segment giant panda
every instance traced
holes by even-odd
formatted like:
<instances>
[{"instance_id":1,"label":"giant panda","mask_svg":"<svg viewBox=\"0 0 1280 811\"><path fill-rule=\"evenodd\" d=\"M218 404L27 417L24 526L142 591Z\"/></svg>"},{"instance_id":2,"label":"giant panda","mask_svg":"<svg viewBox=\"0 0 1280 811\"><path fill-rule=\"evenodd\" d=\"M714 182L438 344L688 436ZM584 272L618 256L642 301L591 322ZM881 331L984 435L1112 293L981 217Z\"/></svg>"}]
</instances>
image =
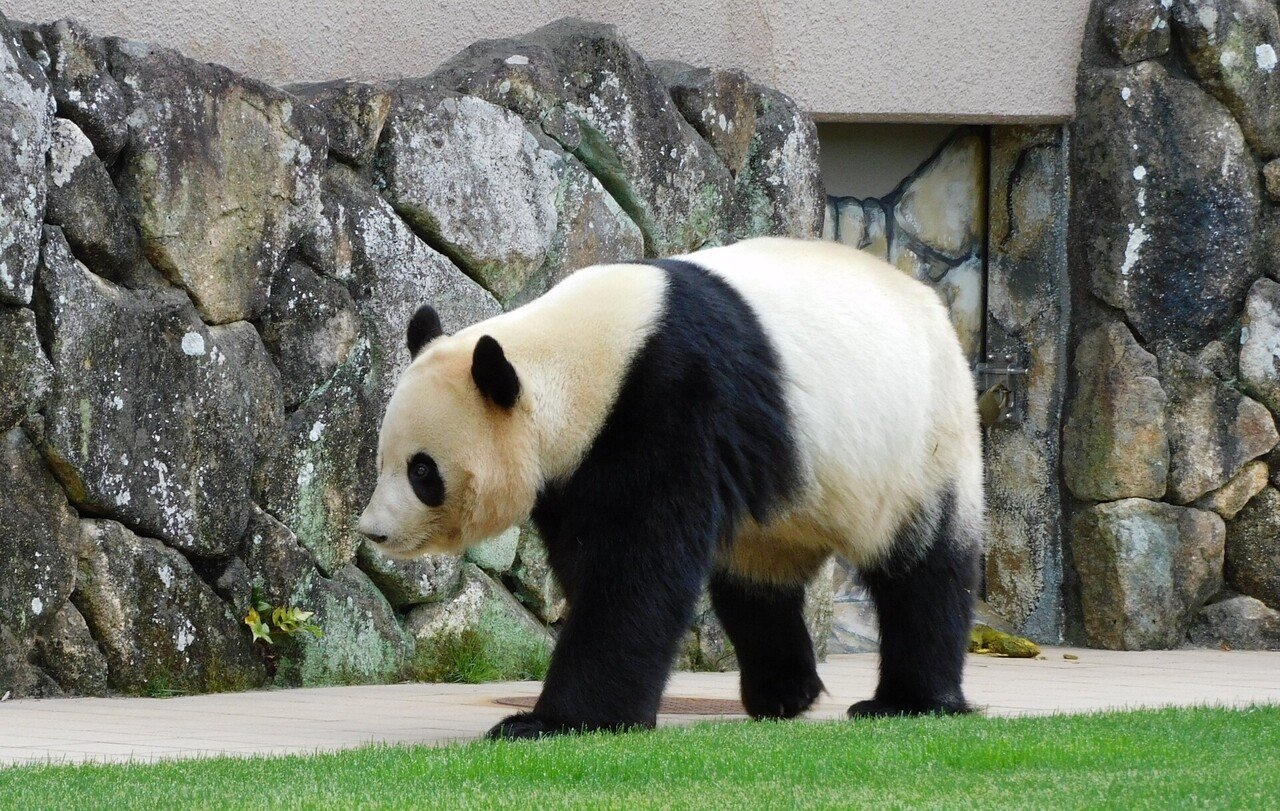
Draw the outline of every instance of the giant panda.
<instances>
[{"instance_id":1,"label":"giant panda","mask_svg":"<svg viewBox=\"0 0 1280 811\"><path fill-rule=\"evenodd\" d=\"M668 259L596 266L576 271L540 298L512 311L445 336L436 313L425 305L408 324L409 364L389 401L379 435L377 485L358 527L380 551L396 558L465 550L532 515L569 606L541 695L532 711L511 716L489 731L492 737L533 737L570 731L653 727L664 686L704 585L740 662L742 704L755 718L788 718L806 711L823 689L802 611L805 585L833 554L857 566L875 602L881 634L879 683L873 697L850 706L849 717L967 712L961 678L976 585L983 524L982 455L973 381L945 308L932 290L876 257L832 242L760 238Z\"/></svg>"}]
</instances>

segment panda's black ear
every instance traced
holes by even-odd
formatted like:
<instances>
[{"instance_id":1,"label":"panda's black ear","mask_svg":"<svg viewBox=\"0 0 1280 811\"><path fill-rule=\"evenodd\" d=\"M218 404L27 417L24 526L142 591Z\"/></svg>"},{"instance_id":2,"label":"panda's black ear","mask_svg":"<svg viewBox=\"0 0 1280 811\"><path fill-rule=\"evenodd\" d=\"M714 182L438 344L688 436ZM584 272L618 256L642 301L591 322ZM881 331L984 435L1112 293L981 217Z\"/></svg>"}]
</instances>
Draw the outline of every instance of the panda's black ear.
<instances>
[{"instance_id":1,"label":"panda's black ear","mask_svg":"<svg viewBox=\"0 0 1280 811\"><path fill-rule=\"evenodd\" d=\"M475 347L471 372L474 381L481 393L497 405L505 409L511 409L515 404L519 395L521 386L515 369L507 359L501 345L489 335L485 335L480 338Z\"/></svg>"},{"instance_id":2,"label":"panda's black ear","mask_svg":"<svg viewBox=\"0 0 1280 811\"><path fill-rule=\"evenodd\" d=\"M418 308L410 320L407 329L407 346L412 358L416 358L423 347L443 334L442 326L437 312L429 305L424 304Z\"/></svg>"}]
</instances>

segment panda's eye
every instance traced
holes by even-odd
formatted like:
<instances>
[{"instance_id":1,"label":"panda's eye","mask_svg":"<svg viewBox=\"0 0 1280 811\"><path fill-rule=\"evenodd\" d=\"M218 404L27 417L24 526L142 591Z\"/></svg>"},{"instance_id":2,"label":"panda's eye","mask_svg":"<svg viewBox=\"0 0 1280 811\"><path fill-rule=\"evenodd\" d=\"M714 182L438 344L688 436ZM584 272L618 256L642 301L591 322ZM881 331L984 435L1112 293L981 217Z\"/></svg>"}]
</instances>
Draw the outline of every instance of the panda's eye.
<instances>
[{"instance_id":1,"label":"panda's eye","mask_svg":"<svg viewBox=\"0 0 1280 811\"><path fill-rule=\"evenodd\" d=\"M436 507L442 505L444 498L444 485L436 464L430 456L424 453L417 453L408 461L407 472L408 480L416 496L427 506Z\"/></svg>"}]
</instances>

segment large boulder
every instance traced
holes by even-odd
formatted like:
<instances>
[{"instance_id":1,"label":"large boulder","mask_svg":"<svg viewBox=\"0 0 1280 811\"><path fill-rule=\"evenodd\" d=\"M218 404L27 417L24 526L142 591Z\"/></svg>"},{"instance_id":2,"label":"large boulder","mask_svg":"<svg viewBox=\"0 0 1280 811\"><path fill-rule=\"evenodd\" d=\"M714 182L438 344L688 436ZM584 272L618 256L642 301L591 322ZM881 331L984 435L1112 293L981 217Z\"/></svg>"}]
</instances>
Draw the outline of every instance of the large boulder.
<instances>
[{"instance_id":1,"label":"large boulder","mask_svg":"<svg viewBox=\"0 0 1280 811\"><path fill-rule=\"evenodd\" d=\"M821 229L825 199L818 156L817 130L812 121L788 96L757 84L740 70L715 71L676 63L655 64L682 115L712 147L728 169L734 181L734 197L727 227L727 239L736 240L765 234L813 239Z\"/></svg>"},{"instance_id":2,"label":"large boulder","mask_svg":"<svg viewBox=\"0 0 1280 811\"><path fill-rule=\"evenodd\" d=\"M324 576L317 568L315 559L299 542L289 528L261 510L255 509L246 534L245 555L247 582L239 586L244 593L242 606L247 607L249 589L256 587L270 604L315 612L310 621L323 629L319 638L305 632L276 642L277 663L273 682L278 686L306 686L336 683L388 682L397 678L413 649L413 642L404 631L387 600L361 571L351 564L338 569L332 578Z\"/></svg>"},{"instance_id":3,"label":"large boulder","mask_svg":"<svg viewBox=\"0 0 1280 811\"><path fill-rule=\"evenodd\" d=\"M171 289L129 291L95 276L75 260L57 228L46 231L37 308L57 378L46 411L45 449L72 501L93 514L119 520L140 532L196 555L221 555L229 553L242 535L248 516L249 487L257 450L275 440L282 420L279 377L253 326L243 322L221 327L206 327L185 295Z\"/></svg>"},{"instance_id":4,"label":"large boulder","mask_svg":"<svg viewBox=\"0 0 1280 811\"><path fill-rule=\"evenodd\" d=\"M438 602L452 598L459 588L464 560L460 556L445 554L424 556L408 560L393 559L372 548L368 542L363 542L357 551L357 565L379 589L395 609L404 610L423 603Z\"/></svg>"},{"instance_id":5,"label":"large boulder","mask_svg":"<svg viewBox=\"0 0 1280 811\"><path fill-rule=\"evenodd\" d=\"M1213 513L1140 499L1125 500L1095 505L1079 511L1071 521L1072 551L1080 582L1080 595L1086 640L1090 646L1126 650L1161 649L1180 646L1194 617L1207 600L1221 588L1225 527L1221 518Z\"/></svg>"},{"instance_id":6,"label":"large boulder","mask_svg":"<svg viewBox=\"0 0 1280 811\"><path fill-rule=\"evenodd\" d=\"M4 17L0 13L0 121L5 122L0 127L0 304L25 304L30 301L39 253L41 222L45 206L44 164L49 145L54 103L48 83L38 64L28 56Z\"/></svg>"},{"instance_id":7,"label":"large boulder","mask_svg":"<svg viewBox=\"0 0 1280 811\"><path fill-rule=\"evenodd\" d=\"M1169 500L1185 505L1224 485L1249 461L1267 453L1280 441L1272 415L1264 406L1222 383L1210 370L1192 358L1167 345L1157 350L1163 387L1169 396L1167 426L1170 450Z\"/></svg>"},{"instance_id":8,"label":"large boulder","mask_svg":"<svg viewBox=\"0 0 1280 811\"><path fill-rule=\"evenodd\" d=\"M128 106L129 140L116 169L122 196L139 225L146 251L153 264L190 293L203 319L215 325L257 317L265 306L270 281L288 253L313 226L318 213L320 169L327 147L320 115L287 94L214 65L198 63L173 51L115 39L107 41L110 63Z\"/></svg>"},{"instance_id":9,"label":"large boulder","mask_svg":"<svg viewBox=\"0 0 1280 811\"><path fill-rule=\"evenodd\" d=\"M1276 71L1280 46L1280 25L1275 4L1266 0L1178 0L1173 9L1174 25L1192 74L1235 115L1252 147L1264 158L1280 156L1280 122L1273 113L1280 103L1280 74Z\"/></svg>"},{"instance_id":10,"label":"large boulder","mask_svg":"<svg viewBox=\"0 0 1280 811\"><path fill-rule=\"evenodd\" d=\"M1259 228L1259 174L1235 120L1226 109L1193 82L1173 76L1157 62L1144 62L1119 70L1089 70L1081 77L1077 117L1071 126L1072 221L1089 225L1075 237L1080 250L1078 261L1089 290L1110 305L1122 310L1143 340L1171 339L1183 350L1194 351L1220 333L1237 316L1237 303L1258 274L1254 241Z\"/></svg>"},{"instance_id":11,"label":"large boulder","mask_svg":"<svg viewBox=\"0 0 1280 811\"><path fill-rule=\"evenodd\" d=\"M54 616L70 595L75 582L75 565L78 536L75 513L70 509L64 495L39 454L20 427L0 434L0 694L11 691L20 696L35 687L38 677L26 662L40 626Z\"/></svg>"},{"instance_id":12,"label":"large boulder","mask_svg":"<svg viewBox=\"0 0 1280 811\"><path fill-rule=\"evenodd\" d=\"M1074 360L1074 390L1063 435L1063 465L1065 482L1076 498L1101 501L1135 497L1160 498L1165 494L1170 455L1165 413L1167 398L1160 384L1157 359L1139 346L1125 325L1113 322L1095 328L1084 336L1077 347Z\"/></svg>"},{"instance_id":13,"label":"large boulder","mask_svg":"<svg viewBox=\"0 0 1280 811\"><path fill-rule=\"evenodd\" d=\"M5 431L42 406L50 390L52 377L52 369L40 346L34 313L28 309L0 306L0 431Z\"/></svg>"},{"instance_id":14,"label":"large boulder","mask_svg":"<svg viewBox=\"0 0 1280 811\"><path fill-rule=\"evenodd\" d=\"M262 685L265 675L262 659L253 647L248 630L227 604L200 578L183 555L153 539L140 537L112 520L81 520L81 545L77 586L72 598L107 658L110 686L127 693L210 692L245 689Z\"/></svg>"},{"instance_id":15,"label":"large boulder","mask_svg":"<svg viewBox=\"0 0 1280 811\"><path fill-rule=\"evenodd\" d=\"M520 526L516 559L507 578L508 583L512 585L515 596L544 623L551 625L563 619L567 612L567 603L563 590L551 570L545 546L531 521Z\"/></svg>"},{"instance_id":16,"label":"large boulder","mask_svg":"<svg viewBox=\"0 0 1280 811\"><path fill-rule=\"evenodd\" d=\"M94 639L84 618L72 603L67 602L42 626L36 641L34 657L40 668L51 677L66 694L98 696L107 694L109 665L105 655Z\"/></svg>"},{"instance_id":17,"label":"large boulder","mask_svg":"<svg viewBox=\"0 0 1280 811\"><path fill-rule=\"evenodd\" d=\"M395 97L388 88L377 85L340 80L336 81L291 86L289 90L307 101L324 115L324 121L331 155L354 166L365 166L373 160L381 133Z\"/></svg>"},{"instance_id":18,"label":"large boulder","mask_svg":"<svg viewBox=\"0 0 1280 811\"><path fill-rule=\"evenodd\" d=\"M436 86L483 97L522 114L585 164L643 232L646 251L649 256L666 256L686 252L724 237L728 203L734 199L734 180L717 154L682 117L661 79L611 26L564 18L518 39L481 41L459 54L432 77Z\"/></svg>"},{"instance_id":19,"label":"large boulder","mask_svg":"<svg viewBox=\"0 0 1280 811\"><path fill-rule=\"evenodd\" d=\"M1204 647L1218 647L1236 650L1280 650L1280 611L1270 608L1255 598L1237 595L1206 606L1197 616L1190 629L1189 640L1192 645Z\"/></svg>"},{"instance_id":20,"label":"large boulder","mask_svg":"<svg viewBox=\"0 0 1280 811\"><path fill-rule=\"evenodd\" d=\"M1105 4L1100 25L1102 35L1113 52L1126 64L1158 58L1169 51L1172 38L1169 24L1171 0L1114 0Z\"/></svg>"},{"instance_id":21,"label":"large boulder","mask_svg":"<svg viewBox=\"0 0 1280 811\"><path fill-rule=\"evenodd\" d=\"M983 137L979 132L966 129L957 134L928 162L902 185L893 213L895 239L907 237L917 250L939 255L951 264L982 250L986 224L984 189L986 182L987 160Z\"/></svg>"},{"instance_id":22,"label":"large boulder","mask_svg":"<svg viewBox=\"0 0 1280 811\"><path fill-rule=\"evenodd\" d=\"M106 162L113 161L123 148L128 138L127 109L123 92L110 72L104 42L74 20L65 19L40 27L41 39L49 61L47 70L59 115L74 122L88 137L98 155Z\"/></svg>"},{"instance_id":23,"label":"large boulder","mask_svg":"<svg viewBox=\"0 0 1280 811\"><path fill-rule=\"evenodd\" d=\"M1246 505L1227 526L1225 569L1226 581L1238 592L1261 600L1269 606L1280 609L1280 491L1269 485Z\"/></svg>"},{"instance_id":24,"label":"large boulder","mask_svg":"<svg viewBox=\"0 0 1280 811\"><path fill-rule=\"evenodd\" d=\"M487 575L476 565L468 563L463 566L460 588L456 596L448 601L421 605L413 609L407 616L407 630L421 644L431 644L437 640L467 631L481 631L497 637L528 638L548 643L552 640L545 627L498 582Z\"/></svg>"},{"instance_id":25,"label":"large boulder","mask_svg":"<svg viewBox=\"0 0 1280 811\"><path fill-rule=\"evenodd\" d=\"M46 222L60 227L76 256L101 276L130 287L161 284L161 277L144 258L138 230L118 193L104 164L94 153L94 146L82 131L69 120L55 117L52 132L52 142L47 169L47 199Z\"/></svg>"},{"instance_id":26,"label":"large boulder","mask_svg":"<svg viewBox=\"0 0 1280 811\"><path fill-rule=\"evenodd\" d=\"M1268 278L1261 278L1249 290L1241 323L1241 342L1239 360L1239 376L1241 388L1259 400L1274 412L1280 412L1280 285Z\"/></svg>"},{"instance_id":27,"label":"large boulder","mask_svg":"<svg viewBox=\"0 0 1280 811\"><path fill-rule=\"evenodd\" d=\"M417 306L428 302L436 308L447 333L502 313L501 304L444 256L423 242L367 182L349 168L339 164L328 167L321 186L322 214L317 228L302 242L302 251L309 264L322 274L346 284L361 317L362 334L369 344L372 378L367 388L375 403L376 421L409 357L404 345L404 331Z\"/></svg>"}]
</instances>

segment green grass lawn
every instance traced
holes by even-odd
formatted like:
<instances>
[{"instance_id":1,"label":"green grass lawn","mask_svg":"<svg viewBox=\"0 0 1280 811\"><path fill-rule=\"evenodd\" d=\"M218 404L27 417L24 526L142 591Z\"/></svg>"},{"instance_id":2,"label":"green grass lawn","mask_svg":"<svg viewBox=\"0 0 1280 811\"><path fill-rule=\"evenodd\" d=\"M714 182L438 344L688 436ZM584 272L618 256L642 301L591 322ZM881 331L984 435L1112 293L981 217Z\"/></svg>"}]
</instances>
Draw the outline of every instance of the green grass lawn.
<instances>
[{"instance_id":1,"label":"green grass lawn","mask_svg":"<svg viewBox=\"0 0 1280 811\"><path fill-rule=\"evenodd\" d=\"M1220 807L1275 808L1280 805L1280 706L1242 711L1199 709L1017 719L939 718L817 723L728 722L613 736L596 735L517 743L479 743L435 749L419 747L372 747L335 754L243 760L223 759L143 765L42 766L0 770L0 806L7 808L277 808L322 807L436 808L485 807L510 809L577 808L939 807L1148 808Z\"/></svg>"}]
</instances>

